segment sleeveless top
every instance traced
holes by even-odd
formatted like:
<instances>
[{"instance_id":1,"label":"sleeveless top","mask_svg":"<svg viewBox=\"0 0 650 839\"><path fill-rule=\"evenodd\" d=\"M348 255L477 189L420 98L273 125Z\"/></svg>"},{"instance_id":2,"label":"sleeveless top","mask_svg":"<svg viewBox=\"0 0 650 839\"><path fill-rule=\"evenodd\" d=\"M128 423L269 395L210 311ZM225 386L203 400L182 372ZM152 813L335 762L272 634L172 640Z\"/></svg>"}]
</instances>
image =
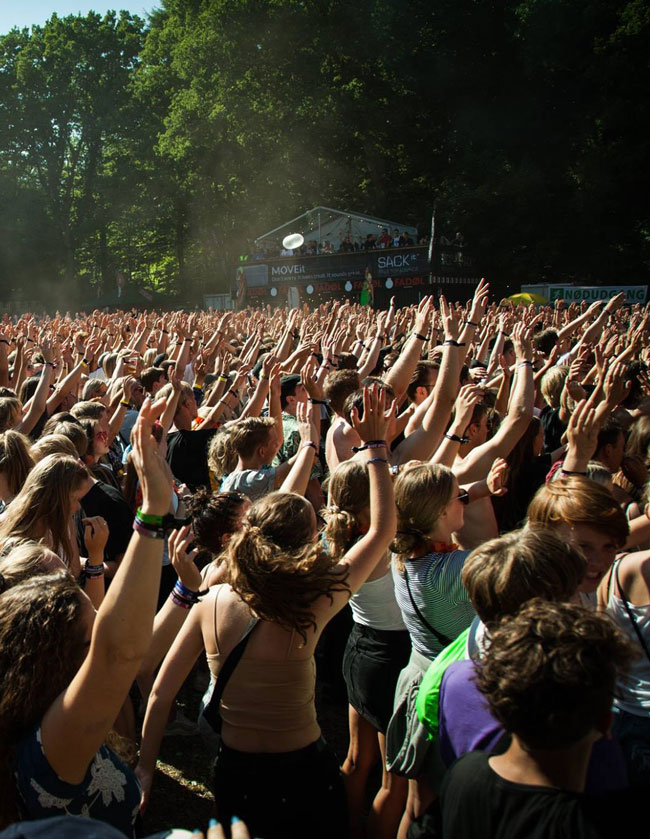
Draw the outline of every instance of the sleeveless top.
<instances>
[{"instance_id":1,"label":"sleeveless top","mask_svg":"<svg viewBox=\"0 0 650 839\"><path fill-rule=\"evenodd\" d=\"M384 576L365 583L349 600L354 621L358 624L385 631L397 631L406 629L395 595L395 587L390 569Z\"/></svg>"},{"instance_id":2,"label":"sleeveless top","mask_svg":"<svg viewBox=\"0 0 650 839\"><path fill-rule=\"evenodd\" d=\"M83 780L78 784L71 784L60 779L50 765L43 751L40 724L32 729L18 744L14 761L14 775L21 807L28 819L41 819L65 814L97 819L108 823L128 836L134 836L134 824L139 810L141 789L134 772L119 759L106 745L102 745L90 764Z\"/></svg>"},{"instance_id":3,"label":"sleeveless top","mask_svg":"<svg viewBox=\"0 0 650 839\"><path fill-rule=\"evenodd\" d=\"M277 752L288 752L317 741L322 734L316 718L315 697L316 666L313 655L307 659L297 660L272 661L252 658L245 652L228 681L221 698L220 712L224 728L224 742L229 746L226 728L230 727L259 737L262 742L272 741L278 744ZM213 685L227 656L218 652L206 655ZM218 646L216 619L218 593L215 597L215 640ZM287 653L293 647L294 637L293 632Z\"/></svg>"},{"instance_id":4,"label":"sleeveless top","mask_svg":"<svg viewBox=\"0 0 650 839\"><path fill-rule=\"evenodd\" d=\"M640 653L631 663L627 672L619 676L615 705L620 709L636 716L650 717L650 664L628 615L623 602L615 592L615 587L612 583L606 610ZM650 604L638 606L629 602L629 606L638 628L648 647L650 648Z\"/></svg>"},{"instance_id":5,"label":"sleeveless top","mask_svg":"<svg viewBox=\"0 0 650 839\"><path fill-rule=\"evenodd\" d=\"M394 558L392 568L396 598L416 652L432 660L440 653L446 644L441 643L422 622L413 606L408 591L406 575L408 573L408 584L415 603L427 622L442 636L452 640L470 625L475 616L468 594L461 580L461 573L465 560L471 551L455 550L449 553L433 553L404 561L405 572L398 571Z\"/></svg>"}]
</instances>

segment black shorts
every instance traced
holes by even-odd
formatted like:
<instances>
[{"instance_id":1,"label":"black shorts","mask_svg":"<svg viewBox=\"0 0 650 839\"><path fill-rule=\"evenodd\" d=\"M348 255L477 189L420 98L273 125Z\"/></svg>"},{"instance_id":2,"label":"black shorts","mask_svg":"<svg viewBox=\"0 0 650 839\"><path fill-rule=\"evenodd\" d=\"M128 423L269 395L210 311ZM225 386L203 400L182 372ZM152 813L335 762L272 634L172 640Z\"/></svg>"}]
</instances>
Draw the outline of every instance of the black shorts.
<instances>
[{"instance_id":1,"label":"black shorts","mask_svg":"<svg viewBox=\"0 0 650 839\"><path fill-rule=\"evenodd\" d=\"M217 820L229 826L232 815L236 815L246 823L252 837L266 839L347 839L349 826L346 794L338 762L323 739L305 748L287 753L247 753L231 749L222 743L215 760L213 787L216 804Z\"/></svg>"},{"instance_id":2,"label":"black shorts","mask_svg":"<svg viewBox=\"0 0 650 839\"><path fill-rule=\"evenodd\" d=\"M392 714L397 680L401 671L408 663L411 651L410 637L407 630L386 631L374 629L367 626L355 623L348 640L343 659L343 674L347 687L349 704L378 731L385 733Z\"/></svg>"}]
</instances>

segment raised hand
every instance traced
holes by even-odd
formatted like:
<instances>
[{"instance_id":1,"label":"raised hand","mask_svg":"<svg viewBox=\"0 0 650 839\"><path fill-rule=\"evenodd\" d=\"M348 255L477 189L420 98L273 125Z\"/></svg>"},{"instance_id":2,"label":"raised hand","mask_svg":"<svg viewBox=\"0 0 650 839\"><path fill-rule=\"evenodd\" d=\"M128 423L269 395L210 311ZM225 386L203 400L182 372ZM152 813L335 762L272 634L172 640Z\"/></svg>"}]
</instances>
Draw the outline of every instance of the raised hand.
<instances>
[{"instance_id":1,"label":"raised hand","mask_svg":"<svg viewBox=\"0 0 650 839\"><path fill-rule=\"evenodd\" d=\"M443 325L445 340L457 341L460 329L459 323L455 307L448 304L443 294L440 298L440 312Z\"/></svg>"},{"instance_id":2,"label":"raised hand","mask_svg":"<svg viewBox=\"0 0 650 839\"><path fill-rule=\"evenodd\" d=\"M489 283L482 277L479 284L475 290L472 301L468 320L475 324L479 325L485 313L489 298Z\"/></svg>"},{"instance_id":3,"label":"raised hand","mask_svg":"<svg viewBox=\"0 0 650 839\"><path fill-rule=\"evenodd\" d=\"M200 572L195 563L199 551L195 544L195 538L190 524L170 533L168 541L169 553L173 567L184 586L192 591L199 591L202 581Z\"/></svg>"},{"instance_id":4,"label":"raised hand","mask_svg":"<svg viewBox=\"0 0 650 839\"><path fill-rule=\"evenodd\" d=\"M104 559L104 553L109 535L109 530L106 520L100 516L94 516L81 519L84 526L84 542L90 558L94 559L92 564L100 564Z\"/></svg>"},{"instance_id":5,"label":"raised hand","mask_svg":"<svg viewBox=\"0 0 650 839\"><path fill-rule=\"evenodd\" d=\"M145 513L163 516L167 514L170 506L172 490L172 481L168 466L160 454L158 442L152 432L154 423L162 413L166 405L166 399L161 399L154 403L148 397L143 404L132 432L132 460L140 481L143 496L142 509Z\"/></svg>"},{"instance_id":6,"label":"raised hand","mask_svg":"<svg viewBox=\"0 0 650 839\"><path fill-rule=\"evenodd\" d=\"M493 462L486 480L488 489L491 495L496 496L502 496L507 493L507 489L504 485L508 465L506 460L502 458L498 458Z\"/></svg>"},{"instance_id":7,"label":"raised hand","mask_svg":"<svg viewBox=\"0 0 650 839\"><path fill-rule=\"evenodd\" d=\"M394 403L386 412L386 391L373 384L370 388L364 386L363 393L363 418L359 417L359 412L356 406L352 409L351 418L352 425L362 441L366 442L374 440L385 440L387 431L394 409Z\"/></svg>"}]
</instances>

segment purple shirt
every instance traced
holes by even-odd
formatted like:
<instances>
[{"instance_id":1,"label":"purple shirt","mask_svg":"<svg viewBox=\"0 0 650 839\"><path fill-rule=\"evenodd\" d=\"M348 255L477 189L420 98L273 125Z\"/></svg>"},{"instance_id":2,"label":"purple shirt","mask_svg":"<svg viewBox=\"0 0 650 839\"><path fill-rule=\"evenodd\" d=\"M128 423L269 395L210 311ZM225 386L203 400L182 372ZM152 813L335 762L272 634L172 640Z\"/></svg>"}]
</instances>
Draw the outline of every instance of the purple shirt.
<instances>
[{"instance_id":1,"label":"purple shirt","mask_svg":"<svg viewBox=\"0 0 650 839\"><path fill-rule=\"evenodd\" d=\"M441 682L439 700L439 728L441 757L447 768L459 757L470 751L493 751L504 734L503 728L491 715L486 701L473 680L476 665L470 659L453 663L446 669ZM603 738L595 743L592 750L587 776L585 792L594 793L624 789L628 787L627 773L621 749L617 741Z\"/></svg>"}]
</instances>

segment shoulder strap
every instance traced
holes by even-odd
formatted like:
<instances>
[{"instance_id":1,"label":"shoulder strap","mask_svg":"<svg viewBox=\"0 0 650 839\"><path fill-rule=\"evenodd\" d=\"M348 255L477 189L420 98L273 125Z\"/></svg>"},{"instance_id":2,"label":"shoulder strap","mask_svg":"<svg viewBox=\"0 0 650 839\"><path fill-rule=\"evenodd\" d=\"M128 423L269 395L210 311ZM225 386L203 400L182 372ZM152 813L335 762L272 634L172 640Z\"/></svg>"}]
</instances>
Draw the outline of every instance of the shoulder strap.
<instances>
[{"instance_id":1,"label":"shoulder strap","mask_svg":"<svg viewBox=\"0 0 650 839\"><path fill-rule=\"evenodd\" d=\"M647 659L650 661L650 651L646 642L639 628L635 617L632 611L628 600L622 587L619 576L619 570L620 562L617 562L615 569L616 583L628 617L633 627L641 646L645 653Z\"/></svg>"},{"instance_id":2,"label":"shoulder strap","mask_svg":"<svg viewBox=\"0 0 650 839\"><path fill-rule=\"evenodd\" d=\"M406 563L404 569L404 573L407 589L411 603L420 621L436 639L439 644L444 648L451 644L452 640L437 631L426 619L416 604L411 591Z\"/></svg>"},{"instance_id":3,"label":"shoulder strap","mask_svg":"<svg viewBox=\"0 0 650 839\"><path fill-rule=\"evenodd\" d=\"M249 624L242 638L227 656L220 670L208 702L203 712L203 717L209 724L215 732L220 733L222 724L220 709L220 702L228 682L241 659L254 629L259 624L259 618L254 618Z\"/></svg>"}]
</instances>

